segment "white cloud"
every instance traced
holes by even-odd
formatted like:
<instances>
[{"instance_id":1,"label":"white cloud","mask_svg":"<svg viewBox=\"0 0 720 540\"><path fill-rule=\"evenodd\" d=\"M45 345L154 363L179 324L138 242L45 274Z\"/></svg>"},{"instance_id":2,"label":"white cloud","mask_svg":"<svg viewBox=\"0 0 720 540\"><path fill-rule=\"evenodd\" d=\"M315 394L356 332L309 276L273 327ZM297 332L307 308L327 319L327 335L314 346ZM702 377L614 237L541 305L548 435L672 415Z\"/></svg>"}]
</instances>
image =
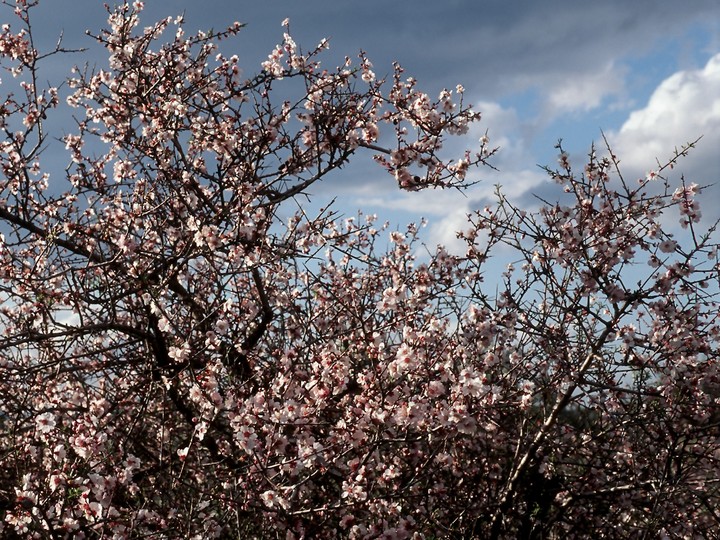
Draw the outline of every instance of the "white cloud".
<instances>
[{"instance_id":1,"label":"white cloud","mask_svg":"<svg viewBox=\"0 0 720 540\"><path fill-rule=\"evenodd\" d=\"M644 108L633 112L617 133L610 134L610 140L615 151L623 161L623 166L630 168L635 174L642 174L652 167L656 159L662 162L670 156L674 148L703 137L688 159L680 163L680 169L687 171L688 166L693 174L706 177L695 181L702 183L718 181L718 172L720 168L720 94L720 53L711 58L703 69L680 71L667 78L657 87Z\"/></svg>"},{"instance_id":2,"label":"white cloud","mask_svg":"<svg viewBox=\"0 0 720 540\"><path fill-rule=\"evenodd\" d=\"M680 161L670 181L679 182L680 172L684 173L687 181L703 185L716 184L705 191L705 201L720 201L720 76L720 54L716 54L703 68L679 71L660 83L644 107L631 113L618 132L608 134L613 151L621 158L621 169L629 181L642 177L656 166L658 160L663 163L672 156L674 149L703 136L687 158ZM425 193L407 200L405 210L421 209L430 217L429 244L441 243L453 248L461 247L455 238L455 231L466 226L465 214L494 200L494 184L501 184L503 192L514 202L523 197L526 205L530 200L528 194L542 187L547 179L544 173L535 167L529 140L522 135L532 126L519 120L513 109L506 109L495 103L485 102L476 107L483 112L483 128L487 127L494 142L502 147L495 163L500 172L479 171L484 181L467 193L468 199L453 199L451 194ZM582 78L550 93L546 103L568 110L594 107L608 94L622 92L622 80L604 81L604 77L611 78L615 70L610 66L601 76ZM720 218L720 205L705 202L703 212L708 221Z\"/></svg>"},{"instance_id":3,"label":"white cloud","mask_svg":"<svg viewBox=\"0 0 720 540\"><path fill-rule=\"evenodd\" d=\"M581 111L586 112L600 106L605 98L612 96L621 96L625 91L625 83L626 69L617 66L612 62L608 62L604 68L587 72L579 72L563 77L559 77L557 82L553 81L549 84L548 94L546 100L546 113L550 118L569 112Z\"/></svg>"},{"instance_id":4,"label":"white cloud","mask_svg":"<svg viewBox=\"0 0 720 540\"><path fill-rule=\"evenodd\" d=\"M631 182L636 178L642 178L659 163L664 165L673 155L674 151L702 136L702 138L686 157L681 158L674 169L664 171L672 186L679 186L681 174L687 183L695 183L706 186L700 199L702 215L701 228L707 227L720 218L720 119L720 54L715 54L702 69L685 70L677 72L663 81L655 90L644 108L632 112L618 132L609 134L609 141L614 152L621 160L620 167L626 180ZM684 234L678 225L679 215L670 211L664 218L668 231L678 235Z\"/></svg>"}]
</instances>

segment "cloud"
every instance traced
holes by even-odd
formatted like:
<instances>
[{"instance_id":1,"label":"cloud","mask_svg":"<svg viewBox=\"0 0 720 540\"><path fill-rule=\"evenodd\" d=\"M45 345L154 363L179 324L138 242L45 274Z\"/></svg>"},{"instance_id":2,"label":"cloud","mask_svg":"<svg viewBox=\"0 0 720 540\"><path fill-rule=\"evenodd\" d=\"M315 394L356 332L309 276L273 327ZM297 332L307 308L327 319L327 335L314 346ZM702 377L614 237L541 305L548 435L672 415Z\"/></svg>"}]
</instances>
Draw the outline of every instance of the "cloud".
<instances>
[{"instance_id":1,"label":"cloud","mask_svg":"<svg viewBox=\"0 0 720 540\"><path fill-rule=\"evenodd\" d=\"M614 152L621 158L621 169L627 181L644 177L648 171L672 157L674 149L703 136L688 157L680 160L671 182L679 183L681 172L687 181L709 186L704 193L706 201L720 201L720 155L717 150L720 139L720 54L715 54L703 68L678 71L660 83L652 93L645 106L630 113L620 129L607 135ZM525 208L537 204L530 195L555 190L554 186L548 186L545 174L531 165L534 161L530 145L531 139L525 134L530 130L529 123L521 121L513 109L504 108L493 102L480 102L478 109L484 111L483 122L502 149L495 160L500 172L480 171L484 181L467 193L468 199L453 199L451 194L424 193L414 198L407 197L403 204L404 209L421 208L430 218L429 244L442 243L451 247L461 247L455 238L455 231L466 226L465 214L492 201L494 196L494 184L501 184L503 192L515 203L519 202ZM703 208L706 224L720 218L719 205L705 204ZM566 94L572 99L573 92L582 92L583 82ZM590 89L589 94L579 99L591 100L593 95ZM562 95L558 93L548 97L549 101Z\"/></svg>"},{"instance_id":2,"label":"cloud","mask_svg":"<svg viewBox=\"0 0 720 540\"><path fill-rule=\"evenodd\" d=\"M709 60L704 68L700 69L679 71L663 81L654 91L645 107L632 112L619 130L608 135L615 153L622 159L622 167L634 175L641 176L654 167L657 159L662 163L672 156L673 150L702 136L695 149L690 152L689 157L680 161L678 169L683 171L688 179L699 184L720 183L720 155L718 151L720 140L720 53ZM720 194L716 185L712 193Z\"/></svg>"},{"instance_id":3,"label":"cloud","mask_svg":"<svg viewBox=\"0 0 720 540\"><path fill-rule=\"evenodd\" d=\"M498 99L507 94L536 90L542 97L553 93L566 112L571 104L585 111L609 97L623 94L626 76L635 77L637 73L616 62L618 58L639 58L686 34L691 26L695 38L705 30L711 36L717 29L717 0L696 0L680 11L673 0L640 0L630 3L619 0L592 3L564 0L503 2L499 0L489 0L480 4L465 2L420 2L409 12L397 4L388 19L397 29L382 36L374 48L392 51L411 73L423 82L423 71L440 84L459 82L483 92L485 99ZM682 50L669 55L663 60L666 66L682 61ZM443 35L442 40L427 41L429 35Z\"/></svg>"},{"instance_id":4,"label":"cloud","mask_svg":"<svg viewBox=\"0 0 720 540\"><path fill-rule=\"evenodd\" d=\"M710 139L717 141L720 134L720 53L711 58L703 69L680 71L663 81L653 93L645 108L632 112L615 137L616 143L621 144L626 152L632 152L633 157L638 158L654 154L667 149L668 144L673 145L691 139L703 134ZM711 150L717 156L717 146Z\"/></svg>"},{"instance_id":5,"label":"cloud","mask_svg":"<svg viewBox=\"0 0 720 540\"><path fill-rule=\"evenodd\" d=\"M557 81L549 81L545 101L545 116L552 118L567 112L581 111L586 112L600 106L604 100L611 96L622 96L625 92L625 76L627 69L617 65L613 62L608 62L604 67L587 72L581 71L566 77L559 77Z\"/></svg>"}]
</instances>

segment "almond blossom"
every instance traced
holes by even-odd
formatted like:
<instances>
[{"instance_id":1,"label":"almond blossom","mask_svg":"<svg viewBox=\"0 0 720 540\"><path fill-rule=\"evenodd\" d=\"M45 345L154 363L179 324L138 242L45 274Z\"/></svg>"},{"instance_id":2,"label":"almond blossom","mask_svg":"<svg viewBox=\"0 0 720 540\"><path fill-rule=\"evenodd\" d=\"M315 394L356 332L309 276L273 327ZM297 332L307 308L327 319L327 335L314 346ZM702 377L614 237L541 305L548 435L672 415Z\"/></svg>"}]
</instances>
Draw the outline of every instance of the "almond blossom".
<instances>
[{"instance_id":1,"label":"almond blossom","mask_svg":"<svg viewBox=\"0 0 720 540\"><path fill-rule=\"evenodd\" d=\"M147 23L139 1L108 8L108 27L92 35L107 51L107 64L71 73L67 84L42 88L44 59L64 52L33 50L31 17L43 3L16 1L17 18L0 31L0 59L24 93L2 94L4 142L0 143L0 295L0 531L6 537L329 538L466 538L710 537L717 531L720 381L718 366L720 267L713 225L702 222L700 187L668 173L692 145L678 149L664 165L654 162L654 177L629 186L613 153L591 149L587 163L576 169L560 145L558 167L547 172L559 186L558 199L535 210L518 208L504 196L473 214L457 237L468 246L463 256L422 244L419 224L392 231L373 216L336 216L331 206L314 213L297 205L327 175L366 156L380 165L378 173L405 190L467 187L494 153L485 134L477 147L451 156L447 137L465 134L480 118L460 85L432 97L396 63L385 81L363 51L334 70L320 65L327 42L304 54L285 20L279 42L246 79L229 39L243 29L238 22L219 32L186 34L182 17ZM51 136L46 118L68 106L76 123ZM52 145L68 159L60 168L39 150ZM687 230L670 230L678 218Z\"/></svg>"}]
</instances>

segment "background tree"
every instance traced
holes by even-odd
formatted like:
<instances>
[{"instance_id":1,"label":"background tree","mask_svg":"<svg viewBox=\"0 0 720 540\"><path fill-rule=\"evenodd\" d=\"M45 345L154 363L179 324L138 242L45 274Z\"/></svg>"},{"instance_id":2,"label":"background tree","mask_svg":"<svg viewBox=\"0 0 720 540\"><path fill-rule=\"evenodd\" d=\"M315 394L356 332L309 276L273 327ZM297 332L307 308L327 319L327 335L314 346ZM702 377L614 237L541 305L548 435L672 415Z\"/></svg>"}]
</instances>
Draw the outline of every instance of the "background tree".
<instances>
[{"instance_id":1,"label":"background tree","mask_svg":"<svg viewBox=\"0 0 720 540\"><path fill-rule=\"evenodd\" d=\"M33 49L29 14L34 2L16 2L21 31L2 28L0 55L22 92L3 96L1 277L0 434L3 534L33 537L350 537L357 538L454 537L533 538L602 535L620 538L707 535L717 528L718 378L718 246L697 229L700 216L695 183L673 189L663 175L685 150L634 188L621 177L616 157L591 154L583 174L575 174L563 152L558 171L548 171L566 190L568 200L526 213L499 195L498 205L471 216L465 256L454 256L441 248L418 260L418 226L392 232L369 216L340 220L329 209L311 217L297 202L310 186L366 150L405 188L463 187L467 171L491 156L489 147L450 162L439 157L446 134L462 134L480 116L463 103L461 87L431 100L396 65L390 81L377 80L365 55L330 72L317 62L324 45L303 55L288 32L254 78L242 79L235 56L225 57L215 45L242 27L185 37L181 19L168 19L138 31L140 2L109 11L109 28L96 36L109 53L109 69L80 69L68 82L77 127L63 136L70 160L64 172L47 173L39 159L48 141L46 117L61 106L58 89L40 87L43 54ZM516 258L498 283L485 281L490 256ZM680 244L668 232L667 217L678 211L687 233Z\"/></svg>"}]
</instances>

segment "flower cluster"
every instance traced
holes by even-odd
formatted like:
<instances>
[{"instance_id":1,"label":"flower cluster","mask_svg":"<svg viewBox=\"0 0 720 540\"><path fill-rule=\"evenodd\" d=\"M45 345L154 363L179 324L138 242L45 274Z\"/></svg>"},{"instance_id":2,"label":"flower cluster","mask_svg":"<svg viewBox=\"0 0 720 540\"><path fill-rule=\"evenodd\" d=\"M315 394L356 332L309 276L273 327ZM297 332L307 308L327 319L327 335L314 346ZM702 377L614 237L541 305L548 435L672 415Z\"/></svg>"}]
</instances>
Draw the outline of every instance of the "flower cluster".
<instances>
[{"instance_id":1,"label":"flower cluster","mask_svg":"<svg viewBox=\"0 0 720 540\"><path fill-rule=\"evenodd\" d=\"M562 202L526 212L500 196L497 203L469 217L465 256L452 255L441 246L421 251L418 224L394 231L371 215L339 219L327 208L313 215L295 203L315 183L366 150L406 189L470 185L470 171L493 155L486 135L479 150L450 159L441 155L446 136L465 133L480 116L464 103L461 85L432 98L396 65L390 80L379 80L365 54L331 72L319 68L326 42L304 55L284 21L283 39L253 77L244 79L236 56L224 52L242 25L186 37L181 17L140 29L142 1L109 8L108 28L95 37L107 48L108 66L72 75L66 100L78 123L62 140L68 159L51 191L37 150L46 144L43 117L59 106L58 89L39 89L28 15L37 2L16 1L23 31L0 33L0 63L19 69L20 97L4 96L0 194L0 452L0 535L45 538L205 538L282 536L286 538L579 537L624 535L630 537L708 537L717 527L720 396L717 244L700 231L699 188L692 184L649 196L667 166L633 189L622 181L615 156L601 157L594 150L579 177L561 147L560 170L548 171L564 190ZM663 216L679 210L688 234L669 230ZM274 102L275 88L300 90L293 100ZM513 257L497 277L488 259Z\"/></svg>"}]
</instances>

